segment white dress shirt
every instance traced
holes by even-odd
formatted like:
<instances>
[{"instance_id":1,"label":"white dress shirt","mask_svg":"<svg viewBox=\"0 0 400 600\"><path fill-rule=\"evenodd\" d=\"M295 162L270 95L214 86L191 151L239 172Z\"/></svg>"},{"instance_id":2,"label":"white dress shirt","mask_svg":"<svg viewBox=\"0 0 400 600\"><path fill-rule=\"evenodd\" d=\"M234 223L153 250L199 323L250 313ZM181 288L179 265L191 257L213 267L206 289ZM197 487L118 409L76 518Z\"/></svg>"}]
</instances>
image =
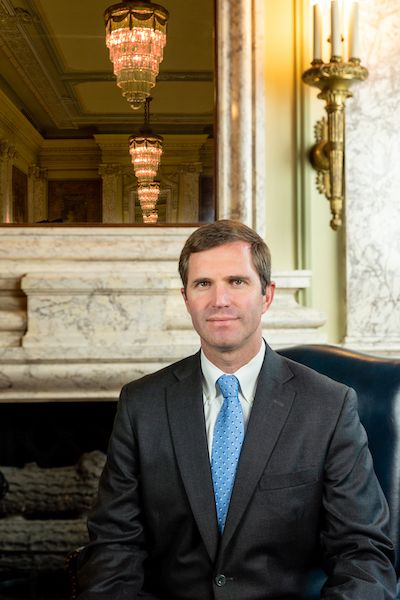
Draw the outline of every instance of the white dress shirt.
<instances>
[{"instance_id":1,"label":"white dress shirt","mask_svg":"<svg viewBox=\"0 0 400 600\"><path fill-rule=\"evenodd\" d=\"M225 373L208 360L202 351L201 353L201 366L203 378L203 399L205 420L209 453L211 457L214 428L217 417L224 400L221 392L216 384L219 377ZM239 382L239 399L242 406L245 429L247 425L255 395L259 373L264 360L265 352L265 343L263 339L261 345L259 352L249 362L234 373Z\"/></svg>"}]
</instances>

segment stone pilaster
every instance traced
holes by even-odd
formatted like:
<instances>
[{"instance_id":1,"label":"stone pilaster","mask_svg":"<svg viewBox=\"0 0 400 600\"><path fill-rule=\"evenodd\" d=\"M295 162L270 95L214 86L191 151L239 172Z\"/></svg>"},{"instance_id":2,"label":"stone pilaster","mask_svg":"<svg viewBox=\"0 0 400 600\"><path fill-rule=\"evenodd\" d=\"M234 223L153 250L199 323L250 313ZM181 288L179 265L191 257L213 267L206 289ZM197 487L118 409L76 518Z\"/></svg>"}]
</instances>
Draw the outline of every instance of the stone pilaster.
<instances>
[{"instance_id":1,"label":"stone pilaster","mask_svg":"<svg viewBox=\"0 0 400 600\"><path fill-rule=\"evenodd\" d=\"M106 223L123 223L123 169L120 164L108 163L100 165L99 172L103 181L103 196L102 200L103 222Z\"/></svg>"},{"instance_id":2,"label":"stone pilaster","mask_svg":"<svg viewBox=\"0 0 400 600\"><path fill-rule=\"evenodd\" d=\"M137 188L137 180L133 173L132 168L125 168L123 178L123 222L129 224L135 223L136 220L135 215L135 203Z\"/></svg>"},{"instance_id":3,"label":"stone pilaster","mask_svg":"<svg viewBox=\"0 0 400 600\"><path fill-rule=\"evenodd\" d=\"M31 223L37 223L46 220L48 217L48 196L47 177L48 173L47 169L41 168L36 165L31 165L28 172L28 221Z\"/></svg>"},{"instance_id":4,"label":"stone pilaster","mask_svg":"<svg viewBox=\"0 0 400 600\"><path fill-rule=\"evenodd\" d=\"M200 163L194 163L192 164L184 165L179 170L179 203L178 201L179 211L178 222L191 223L195 223L199 221L199 178L202 167Z\"/></svg>"},{"instance_id":5,"label":"stone pilaster","mask_svg":"<svg viewBox=\"0 0 400 600\"><path fill-rule=\"evenodd\" d=\"M16 155L15 147L5 139L0 140L0 222L5 223L13 223L13 209L12 186L12 171L13 161Z\"/></svg>"}]
</instances>

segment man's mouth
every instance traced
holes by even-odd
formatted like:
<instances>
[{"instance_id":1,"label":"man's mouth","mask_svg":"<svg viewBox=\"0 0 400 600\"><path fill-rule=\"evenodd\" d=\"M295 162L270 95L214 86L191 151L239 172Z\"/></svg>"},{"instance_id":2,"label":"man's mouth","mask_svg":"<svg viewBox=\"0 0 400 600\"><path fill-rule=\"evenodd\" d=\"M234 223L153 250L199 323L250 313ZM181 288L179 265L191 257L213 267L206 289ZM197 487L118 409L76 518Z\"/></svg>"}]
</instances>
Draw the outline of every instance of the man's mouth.
<instances>
[{"instance_id":1,"label":"man's mouth","mask_svg":"<svg viewBox=\"0 0 400 600\"><path fill-rule=\"evenodd\" d=\"M238 317L232 316L213 316L215 317L211 317L207 318L207 321L212 322L226 322L236 320L238 319Z\"/></svg>"}]
</instances>

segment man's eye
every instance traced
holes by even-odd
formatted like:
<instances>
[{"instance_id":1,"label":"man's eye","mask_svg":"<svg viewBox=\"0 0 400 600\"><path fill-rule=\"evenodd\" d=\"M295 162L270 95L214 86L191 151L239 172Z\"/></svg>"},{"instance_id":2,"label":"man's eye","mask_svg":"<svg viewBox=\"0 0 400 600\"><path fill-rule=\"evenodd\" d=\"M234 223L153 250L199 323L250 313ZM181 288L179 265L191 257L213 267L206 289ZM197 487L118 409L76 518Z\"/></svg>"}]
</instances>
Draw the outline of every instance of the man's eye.
<instances>
[{"instance_id":1,"label":"man's eye","mask_svg":"<svg viewBox=\"0 0 400 600\"><path fill-rule=\"evenodd\" d=\"M207 281L200 281L197 283L197 287L204 288L209 286L209 282Z\"/></svg>"},{"instance_id":2,"label":"man's eye","mask_svg":"<svg viewBox=\"0 0 400 600\"><path fill-rule=\"evenodd\" d=\"M236 279L232 280L232 283L236 286L240 286L244 284L244 280L240 279Z\"/></svg>"}]
</instances>

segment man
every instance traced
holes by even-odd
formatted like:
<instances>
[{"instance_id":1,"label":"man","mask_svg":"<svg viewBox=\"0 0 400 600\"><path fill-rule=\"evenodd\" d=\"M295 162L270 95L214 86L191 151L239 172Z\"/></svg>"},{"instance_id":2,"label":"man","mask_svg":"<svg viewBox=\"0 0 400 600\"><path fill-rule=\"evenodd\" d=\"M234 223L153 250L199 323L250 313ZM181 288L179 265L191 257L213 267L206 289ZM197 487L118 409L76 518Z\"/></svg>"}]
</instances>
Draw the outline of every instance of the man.
<instances>
[{"instance_id":1,"label":"man","mask_svg":"<svg viewBox=\"0 0 400 600\"><path fill-rule=\"evenodd\" d=\"M238 600L297 599L305 597L309 575L319 562L328 575L320 597L331 600L381 600L395 598L395 575L392 565L394 548L387 536L388 509L374 473L365 433L358 418L354 391L274 353L262 339L261 319L273 300L275 286L270 277L270 254L263 240L250 228L233 221L220 221L199 228L189 237L181 253L179 268L183 283L182 295L201 342L201 352L123 387L109 448L108 460L101 479L97 506L89 521L90 543L80 555L80 600L130 599L163 600Z\"/></svg>"}]
</instances>

